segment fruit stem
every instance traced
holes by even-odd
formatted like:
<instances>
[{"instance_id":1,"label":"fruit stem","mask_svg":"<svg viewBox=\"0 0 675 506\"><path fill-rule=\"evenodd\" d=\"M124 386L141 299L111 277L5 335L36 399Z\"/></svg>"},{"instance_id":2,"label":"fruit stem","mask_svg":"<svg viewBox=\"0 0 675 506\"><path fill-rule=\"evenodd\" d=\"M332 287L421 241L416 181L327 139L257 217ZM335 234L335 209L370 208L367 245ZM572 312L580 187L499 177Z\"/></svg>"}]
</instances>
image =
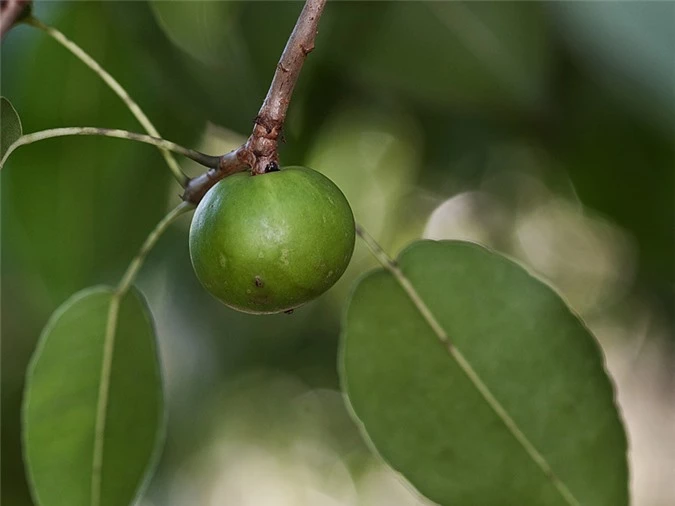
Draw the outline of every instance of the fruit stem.
<instances>
[{"instance_id":1,"label":"fruit stem","mask_svg":"<svg viewBox=\"0 0 675 506\"><path fill-rule=\"evenodd\" d=\"M116 80L92 57L79 46L54 27L48 26L33 16L29 16L24 22L44 32L65 48L92 70L105 82L112 91L116 93L150 136L160 138L162 137L149 119L138 105L130 96L123 86ZM189 179L182 171L178 163L168 150L160 147L161 152L171 172L183 188L188 184Z\"/></svg>"},{"instance_id":2,"label":"fruit stem","mask_svg":"<svg viewBox=\"0 0 675 506\"><path fill-rule=\"evenodd\" d=\"M250 168L253 175L266 173L270 167L279 166L278 153L278 140L281 134L293 91L306 57L314 48L320 18L327 0L306 0L305 4L278 62L274 76L266 97L255 120L253 130L246 143L237 149L221 157L218 167L189 181L183 195L183 200L197 204L209 189L220 180L236 172Z\"/></svg>"},{"instance_id":3,"label":"fruit stem","mask_svg":"<svg viewBox=\"0 0 675 506\"><path fill-rule=\"evenodd\" d=\"M62 128L49 129L28 134L22 136L9 146L6 152L0 161L0 170L12 152L19 147L50 138L69 136L101 136L124 139L154 145L164 150L174 152L187 157L200 164L210 168L217 167L221 157L207 155L197 151L186 148L172 142L163 139L117 129L109 129L94 127L68 127Z\"/></svg>"}]
</instances>

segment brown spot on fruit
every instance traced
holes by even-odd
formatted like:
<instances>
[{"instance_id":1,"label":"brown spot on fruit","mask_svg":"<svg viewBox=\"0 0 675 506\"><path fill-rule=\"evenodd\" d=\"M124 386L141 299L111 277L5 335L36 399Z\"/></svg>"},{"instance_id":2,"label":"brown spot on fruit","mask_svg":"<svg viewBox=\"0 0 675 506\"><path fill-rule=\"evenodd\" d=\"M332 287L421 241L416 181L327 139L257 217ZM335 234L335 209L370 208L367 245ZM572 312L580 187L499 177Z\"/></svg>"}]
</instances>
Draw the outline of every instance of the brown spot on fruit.
<instances>
[{"instance_id":1,"label":"brown spot on fruit","mask_svg":"<svg viewBox=\"0 0 675 506\"><path fill-rule=\"evenodd\" d=\"M264 282L262 280L259 276L256 276L254 280L254 283L256 287L260 288L264 286Z\"/></svg>"}]
</instances>

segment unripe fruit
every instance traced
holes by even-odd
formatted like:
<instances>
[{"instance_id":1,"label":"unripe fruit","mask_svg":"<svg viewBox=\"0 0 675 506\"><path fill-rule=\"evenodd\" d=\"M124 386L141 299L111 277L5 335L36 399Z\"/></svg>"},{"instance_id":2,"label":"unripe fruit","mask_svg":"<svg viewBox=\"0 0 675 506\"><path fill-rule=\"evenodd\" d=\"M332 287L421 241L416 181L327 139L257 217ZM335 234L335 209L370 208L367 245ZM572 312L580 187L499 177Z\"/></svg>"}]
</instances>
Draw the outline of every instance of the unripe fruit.
<instances>
[{"instance_id":1,"label":"unripe fruit","mask_svg":"<svg viewBox=\"0 0 675 506\"><path fill-rule=\"evenodd\" d=\"M191 226L189 240L192 263L197 276L207 290L229 307L248 313L267 314L291 310L321 295L341 277L352 256L355 239L355 225L351 208L339 188L322 174L304 167L288 167L278 171L254 176L244 173L233 175L220 181L208 191L197 207Z\"/></svg>"}]
</instances>

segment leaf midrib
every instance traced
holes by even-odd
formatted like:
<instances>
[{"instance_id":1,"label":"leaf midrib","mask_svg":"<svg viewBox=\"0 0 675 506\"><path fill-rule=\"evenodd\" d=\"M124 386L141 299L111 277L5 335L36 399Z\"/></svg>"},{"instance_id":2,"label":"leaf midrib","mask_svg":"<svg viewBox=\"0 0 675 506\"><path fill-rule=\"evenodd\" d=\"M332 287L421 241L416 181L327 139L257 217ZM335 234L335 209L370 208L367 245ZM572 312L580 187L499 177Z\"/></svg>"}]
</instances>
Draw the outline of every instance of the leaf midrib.
<instances>
[{"instance_id":1,"label":"leaf midrib","mask_svg":"<svg viewBox=\"0 0 675 506\"><path fill-rule=\"evenodd\" d=\"M111 374L117 324L121 299L124 294L116 290L111 297L107 318L103 346L103 352L96 412L91 481L91 506L100 506L101 501L102 473L105 433Z\"/></svg>"},{"instance_id":2,"label":"leaf midrib","mask_svg":"<svg viewBox=\"0 0 675 506\"><path fill-rule=\"evenodd\" d=\"M442 326L434 316L432 312L415 289L412 283L403 273L396 263L392 260L384 266L394 277L429 326L443 344L445 349L500 420L529 456L552 483L566 502L571 506L581 506L579 502L566 485L555 473L546 459L537 449L493 394L458 348L452 342Z\"/></svg>"}]
</instances>

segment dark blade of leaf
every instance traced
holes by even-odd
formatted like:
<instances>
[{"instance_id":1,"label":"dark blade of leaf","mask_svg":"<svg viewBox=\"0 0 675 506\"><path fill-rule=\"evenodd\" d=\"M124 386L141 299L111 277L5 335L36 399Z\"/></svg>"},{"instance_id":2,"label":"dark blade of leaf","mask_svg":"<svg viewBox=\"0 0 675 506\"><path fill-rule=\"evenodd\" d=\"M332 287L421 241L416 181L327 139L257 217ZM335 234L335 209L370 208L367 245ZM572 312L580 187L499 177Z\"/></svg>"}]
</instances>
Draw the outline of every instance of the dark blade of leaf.
<instances>
[{"instance_id":1,"label":"dark blade of leaf","mask_svg":"<svg viewBox=\"0 0 675 506\"><path fill-rule=\"evenodd\" d=\"M109 310L115 294L111 288L97 287L79 292L61 306L53 315L42 334L28 373L24 399L23 422L24 454L34 498L40 506L72 506L81 505L126 506L132 502L151 466L163 423L162 390L151 318L142 297L133 289L122 298L117 315L109 374L104 374L104 349ZM101 381L108 382L106 409L101 413L99 402ZM96 440L102 443L100 474L93 468ZM97 418L103 413L105 421L101 435L97 436ZM92 487L97 488L100 482L100 494L92 493Z\"/></svg>"},{"instance_id":2,"label":"dark blade of leaf","mask_svg":"<svg viewBox=\"0 0 675 506\"><path fill-rule=\"evenodd\" d=\"M343 324L341 377L354 412L377 451L423 494L442 505L466 504L618 506L628 504L626 449L626 437L614 403L614 393L604 368L602 356L591 333L550 287L530 275L514 262L474 244L454 241L438 242L426 241L413 244L400 255L399 267L441 328L435 331L390 271L377 270L364 277L353 292ZM496 400L492 404L480 390L482 383ZM463 366L452 351L454 345L469 365ZM526 447L529 443L543 460L539 462ZM452 345L444 344L438 336L445 331ZM476 374L476 379L466 372L469 366ZM506 417L516 424L509 428Z\"/></svg>"},{"instance_id":3,"label":"dark blade of leaf","mask_svg":"<svg viewBox=\"0 0 675 506\"><path fill-rule=\"evenodd\" d=\"M0 158L2 158L10 145L20 138L22 134L22 127L19 115L9 100L4 97L0 97Z\"/></svg>"},{"instance_id":4,"label":"dark blade of leaf","mask_svg":"<svg viewBox=\"0 0 675 506\"><path fill-rule=\"evenodd\" d=\"M350 33L350 38L342 37L338 43L326 47L348 70L351 77L373 88L391 90L399 94L402 100L411 100L440 109L447 107L490 109L520 113L538 110L545 96L547 68L549 64L551 39L542 6L524 2L467 2L387 2L374 4L360 2L339 4L335 11L341 16L335 35ZM378 30L359 29L358 20L379 19ZM419 56L429 54L430 60Z\"/></svg>"}]
</instances>

